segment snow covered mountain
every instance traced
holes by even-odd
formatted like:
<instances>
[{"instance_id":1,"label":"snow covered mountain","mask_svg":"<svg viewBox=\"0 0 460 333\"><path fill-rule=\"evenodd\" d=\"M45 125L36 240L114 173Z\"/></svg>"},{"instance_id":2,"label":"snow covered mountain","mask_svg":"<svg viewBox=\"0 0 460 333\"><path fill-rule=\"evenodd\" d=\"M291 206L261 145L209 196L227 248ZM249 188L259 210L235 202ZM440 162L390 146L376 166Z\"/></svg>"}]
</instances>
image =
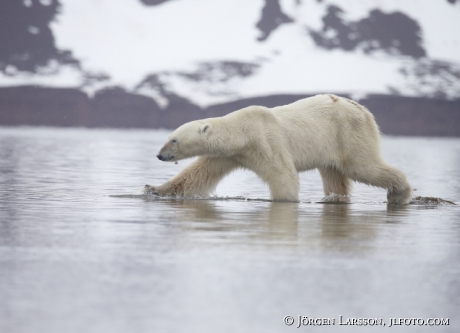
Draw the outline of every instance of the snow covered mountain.
<instances>
[{"instance_id":1,"label":"snow covered mountain","mask_svg":"<svg viewBox=\"0 0 460 333\"><path fill-rule=\"evenodd\" d=\"M174 93L202 106L248 97L283 93L342 92L361 95L371 93L389 93L424 97L460 98L460 5L459 1L397 0L350 0L346 1L288 0L139 0L123 1L101 0L14 0L4 2L1 16L10 17L20 10L26 13L15 23L24 30L22 35L29 39L30 47L44 33L54 44L54 54L39 58L42 54L28 50L8 50L8 37L2 47L11 53L0 57L0 86L34 84L63 87L79 87L89 93L107 86L118 86L153 97L161 103L168 103L164 95ZM24 21L31 13L40 15L41 11L48 11L42 22ZM21 58L36 61L33 67L22 66ZM2 34L12 34L7 25Z\"/></svg>"},{"instance_id":2,"label":"snow covered mountain","mask_svg":"<svg viewBox=\"0 0 460 333\"><path fill-rule=\"evenodd\" d=\"M460 0L346 0L124 0L4 0L0 6L0 87L31 85L60 88L73 88L92 96L107 87L120 87L126 92L144 95L154 99L162 109L177 99L203 109L211 105L262 96L289 94L305 95L323 92L344 93L360 100L371 93L450 100L460 100Z\"/></svg>"}]
</instances>

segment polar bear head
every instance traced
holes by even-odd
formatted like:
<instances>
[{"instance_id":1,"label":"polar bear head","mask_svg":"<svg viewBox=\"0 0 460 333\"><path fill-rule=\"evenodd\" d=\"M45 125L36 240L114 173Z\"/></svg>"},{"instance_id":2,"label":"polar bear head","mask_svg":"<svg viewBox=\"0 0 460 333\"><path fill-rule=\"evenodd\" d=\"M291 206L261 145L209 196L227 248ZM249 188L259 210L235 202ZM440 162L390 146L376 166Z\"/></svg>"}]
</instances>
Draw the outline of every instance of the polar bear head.
<instances>
[{"instance_id":1,"label":"polar bear head","mask_svg":"<svg viewBox=\"0 0 460 333\"><path fill-rule=\"evenodd\" d=\"M205 155L212 155L214 150L210 148L213 146L212 142L213 126L212 121L208 121L211 119L206 119L202 120L194 121L185 124L176 129L169 137L167 141L156 156L163 161L172 162L196 156Z\"/></svg>"}]
</instances>

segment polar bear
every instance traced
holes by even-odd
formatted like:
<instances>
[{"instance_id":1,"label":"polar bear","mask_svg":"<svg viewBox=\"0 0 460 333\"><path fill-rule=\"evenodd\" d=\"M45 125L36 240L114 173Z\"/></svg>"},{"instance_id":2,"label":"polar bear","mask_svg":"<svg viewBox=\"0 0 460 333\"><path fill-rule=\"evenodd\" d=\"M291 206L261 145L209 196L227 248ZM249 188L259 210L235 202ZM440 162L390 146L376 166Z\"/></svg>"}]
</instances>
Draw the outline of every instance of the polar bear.
<instances>
[{"instance_id":1,"label":"polar bear","mask_svg":"<svg viewBox=\"0 0 460 333\"><path fill-rule=\"evenodd\" d=\"M238 168L253 170L269 187L272 201L299 201L299 182L298 173L317 168L322 178L324 192L327 197L335 198L345 197L349 195L351 180L387 189L388 202L394 204L407 204L411 197L411 188L404 173L389 165L382 159L379 143L379 131L373 116L365 107L349 99L331 94L325 94L302 99L291 104L270 108L259 106L250 106L223 116L189 122L176 129L169 137L157 156L161 161L173 162L184 159L199 156L199 158L161 186L155 187L146 184L144 193L166 196L200 197L209 195L225 175Z\"/></svg>"}]
</instances>

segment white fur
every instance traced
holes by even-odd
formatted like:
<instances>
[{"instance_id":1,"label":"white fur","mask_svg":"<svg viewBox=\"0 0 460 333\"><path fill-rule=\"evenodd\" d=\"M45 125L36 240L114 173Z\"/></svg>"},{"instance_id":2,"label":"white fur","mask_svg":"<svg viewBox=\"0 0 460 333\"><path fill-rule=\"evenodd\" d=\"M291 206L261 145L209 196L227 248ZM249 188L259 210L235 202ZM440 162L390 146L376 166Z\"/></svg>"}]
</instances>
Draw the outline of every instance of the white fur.
<instances>
[{"instance_id":1,"label":"white fur","mask_svg":"<svg viewBox=\"0 0 460 333\"><path fill-rule=\"evenodd\" d=\"M222 117L205 119L186 123L173 132L159 154L163 160L174 161L195 156L200 157L174 177L161 186L157 187L146 186L146 193L154 193L164 196L174 195L185 196L206 196L210 194L225 175L236 168L245 168L253 171L269 185L272 199L278 201L298 201L299 184L298 173L317 168L321 173L325 196L336 194L340 196L348 196L351 180L388 189L388 202L405 204L410 201L410 186L402 172L388 164L382 159L379 144L379 131L373 116L366 108L351 100L333 95L317 95L288 105L271 108L252 106L234 112Z\"/></svg>"}]
</instances>

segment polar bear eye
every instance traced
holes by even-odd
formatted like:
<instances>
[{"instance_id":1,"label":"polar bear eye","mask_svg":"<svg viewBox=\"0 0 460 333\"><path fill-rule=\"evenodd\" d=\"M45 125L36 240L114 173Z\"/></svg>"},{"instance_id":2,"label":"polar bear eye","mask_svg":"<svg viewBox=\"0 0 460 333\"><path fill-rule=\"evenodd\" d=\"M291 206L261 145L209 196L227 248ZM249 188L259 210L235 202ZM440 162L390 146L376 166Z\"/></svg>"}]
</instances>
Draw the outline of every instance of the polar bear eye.
<instances>
[{"instance_id":1,"label":"polar bear eye","mask_svg":"<svg viewBox=\"0 0 460 333\"><path fill-rule=\"evenodd\" d=\"M174 139L170 142L175 143L177 143L177 141L178 140Z\"/></svg>"}]
</instances>

